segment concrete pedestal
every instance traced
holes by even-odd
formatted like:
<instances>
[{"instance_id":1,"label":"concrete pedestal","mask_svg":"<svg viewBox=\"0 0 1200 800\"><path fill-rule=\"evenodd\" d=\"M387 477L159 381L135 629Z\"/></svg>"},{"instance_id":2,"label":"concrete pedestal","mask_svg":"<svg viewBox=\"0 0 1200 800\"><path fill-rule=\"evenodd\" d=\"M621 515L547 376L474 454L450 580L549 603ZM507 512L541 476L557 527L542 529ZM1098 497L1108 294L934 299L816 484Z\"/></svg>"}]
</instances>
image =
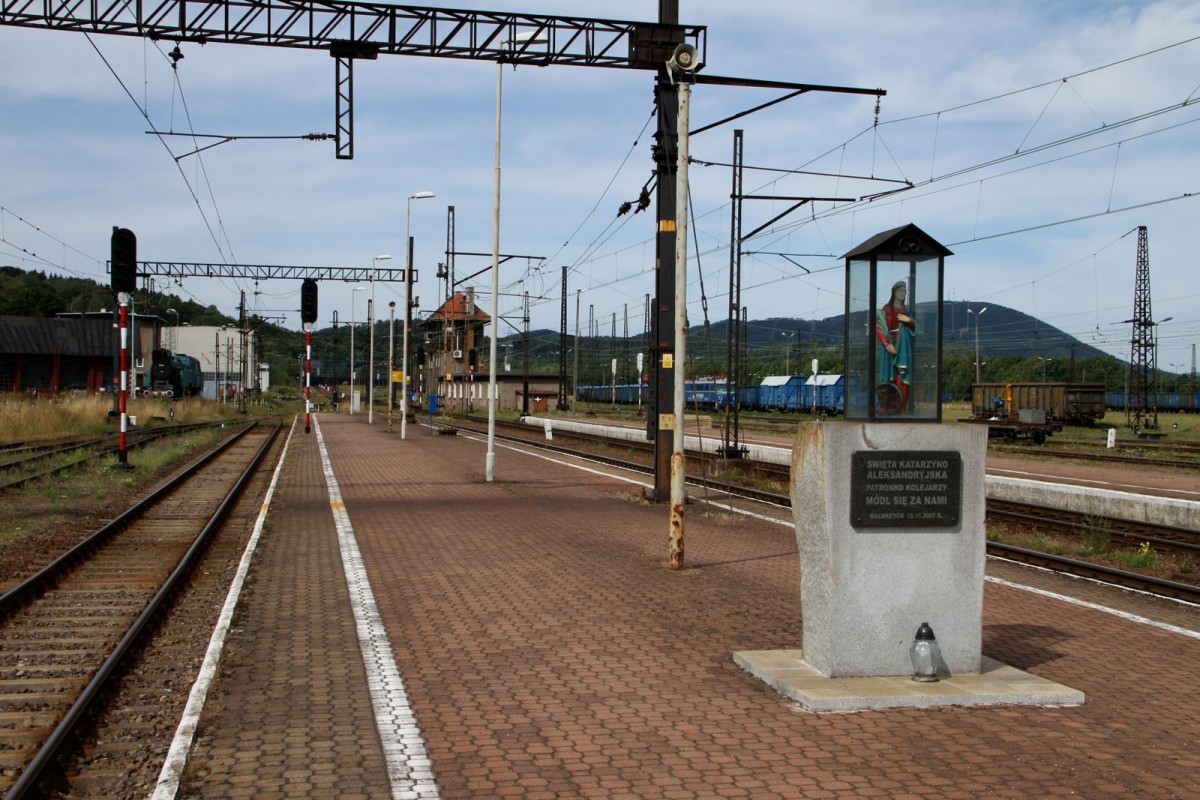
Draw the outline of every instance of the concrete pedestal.
<instances>
[{"instance_id":1,"label":"concrete pedestal","mask_svg":"<svg viewBox=\"0 0 1200 800\"><path fill-rule=\"evenodd\" d=\"M987 432L975 426L833 422L801 425L793 451L791 489L802 576L803 649L734 652L737 665L813 712L842 712L880 708L1007 704L1057 706L1083 704L1083 693L981 656L982 598L986 541L984 467ZM909 649L920 623L931 623L943 656L938 683L914 682Z\"/></svg>"},{"instance_id":2,"label":"concrete pedestal","mask_svg":"<svg viewBox=\"0 0 1200 800\"><path fill-rule=\"evenodd\" d=\"M944 657L943 674L979 674L981 667L982 596L986 539L984 471L986 431L976 427L933 424L817 422L800 425L793 452L791 493L802 572L803 653L805 663L823 677L911 676L910 645L922 621L930 623Z\"/></svg>"}]
</instances>

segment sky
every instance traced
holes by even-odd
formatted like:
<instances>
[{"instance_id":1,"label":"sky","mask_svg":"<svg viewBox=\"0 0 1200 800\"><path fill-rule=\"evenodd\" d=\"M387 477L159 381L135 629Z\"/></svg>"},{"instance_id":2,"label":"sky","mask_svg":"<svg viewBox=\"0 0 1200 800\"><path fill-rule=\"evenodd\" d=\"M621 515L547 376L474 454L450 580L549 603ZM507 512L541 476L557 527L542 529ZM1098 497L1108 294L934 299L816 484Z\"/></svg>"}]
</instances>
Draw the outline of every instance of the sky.
<instances>
[{"instance_id":1,"label":"sky","mask_svg":"<svg viewBox=\"0 0 1200 800\"><path fill-rule=\"evenodd\" d=\"M1200 4L1192 2L1013 1L797 3L790 0L679 0L681 23L707 26L705 73L886 91L877 111L874 96L811 92L691 137L688 321L722 321L728 310L731 169L734 127L744 130L744 194L847 198L808 204L743 244L742 301L750 318L828 318L843 312L844 254L873 234L911 222L948 247L945 298L1021 310L1121 358L1129 359L1139 225L1148 229L1151 294L1161 369L1188 372L1200 337L1200 282L1194 277L1200 176ZM346 267L402 265L406 228L414 238L420 315L434 310L443 296L436 265L446 260L447 206L454 206L457 251L491 252L497 67L492 63L394 55L355 63L354 160L336 160L332 141L244 138L190 154L217 140L151 135L146 131L286 138L334 131L334 61L323 53L229 44L181 44L184 57L173 70L168 42L0 26L0 264L106 281L111 227L134 230L142 261ZM519 331L523 293L531 293L531 327L559 329L562 267L568 267L568 326L605 334L643 331L645 296L654 292L654 211L616 216L652 177L653 77L649 72L566 66L520 66L503 74L501 253L522 255L501 265L501 336ZM299 281L187 278L163 288L234 315L243 290L253 311L299 330ZM426 6L636 21L656 20L657 0L460 0ZM691 95L692 130L782 96L779 90L698 85ZM319 323L366 319L370 286L322 282ZM746 200L742 230L758 228L791 203ZM374 289L380 319L403 285L378 282ZM458 256L457 278L487 269L491 257ZM483 310L491 312L490 273L471 279Z\"/></svg>"}]
</instances>

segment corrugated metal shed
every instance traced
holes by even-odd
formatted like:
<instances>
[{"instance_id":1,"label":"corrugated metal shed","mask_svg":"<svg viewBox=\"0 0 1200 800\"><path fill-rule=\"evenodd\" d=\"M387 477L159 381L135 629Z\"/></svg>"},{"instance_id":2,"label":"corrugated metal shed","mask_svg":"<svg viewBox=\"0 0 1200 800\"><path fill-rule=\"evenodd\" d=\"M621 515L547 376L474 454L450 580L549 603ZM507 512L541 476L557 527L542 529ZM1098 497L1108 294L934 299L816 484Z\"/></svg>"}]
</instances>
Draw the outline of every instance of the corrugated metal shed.
<instances>
[{"instance_id":1,"label":"corrugated metal shed","mask_svg":"<svg viewBox=\"0 0 1200 800\"><path fill-rule=\"evenodd\" d=\"M107 357L113 354L117 336L111 321L106 319L50 318L0 316L0 355L28 355L99 357Z\"/></svg>"}]
</instances>

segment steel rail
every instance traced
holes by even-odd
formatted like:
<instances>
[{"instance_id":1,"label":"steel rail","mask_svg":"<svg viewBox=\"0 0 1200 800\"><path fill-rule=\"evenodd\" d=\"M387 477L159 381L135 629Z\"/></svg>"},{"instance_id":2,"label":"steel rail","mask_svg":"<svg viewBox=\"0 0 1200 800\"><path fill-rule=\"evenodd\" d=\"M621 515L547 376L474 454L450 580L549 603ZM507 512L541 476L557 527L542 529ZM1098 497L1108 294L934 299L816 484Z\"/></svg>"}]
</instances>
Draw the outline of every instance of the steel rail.
<instances>
[{"instance_id":1,"label":"steel rail","mask_svg":"<svg viewBox=\"0 0 1200 800\"><path fill-rule=\"evenodd\" d=\"M72 547L43 568L0 596L0 622L22 605L37 596L67 571L134 521L146 511L189 479L203 466L218 456L253 429L257 423L251 423L197 461L187 466L140 501Z\"/></svg>"},{"instance_id":2,"label":"steel rail","mask_svg":"<svg viewBox=\"0 0 1200 800\"><path fill-rule=\"evenodd\" d=\"M35 454L19 460L0 464L0 472L19 469L22 465L28 466L33 462L48 459L54 456L102 445L106 442L116 440L119 434L107 434L100 437L82 441L77 444ZM0 485L0 492L21 486L27 483L59 473L96 459L118 454L119 448L111 446L105 449L61 465L5 483ZM132 434L127 444L132 447L141 447L167 436L211 426L217 423L195 423L184 426L175 426L168 428L143 429Z\"/></svg>"},{"instance_id":3,"label":"steel rail","mask_svg":"<svg viewBox=\"0 0 1200 800\"><path fill-rule=\"evenodd\" d=\"M1195 456L1173 459L1164 457L1132 456L1099 452L1065 451L1052 449L1032 451L1018 447L1002 447L995 450L1005 453L1016 453L1071 460L1078 460L1131 465L1145 465L1187 469L1200 469L1200 457ZM1186 450L1175 451L1186 454ZM1040 447L1046 447L1044 442Z\"/></svg>"},{"instance_id":4,"label":"steel rail","mask_svg":"<svg viewBox=\"0 0 1200 800\"><path fill-rule=\"evenodd\" d=\"M180 560L175 568L95 674L6 795L4 800L22 800L35 790L44 770L54 762L74 730L86 716L108 682L175 589L207 546L215 531L222 525L230 510L240 498L281 429L280 425L272 431L233 487ZM256 426L255 422L195 464L186 473L189 478L202 466L225 451ZM135 508L143 510L149 506L139 503ZM117 519L128 520L128 512ZM161 490L152 496L160 497ZM174 479L169 485L177 484Z\"/></svg>"},{"instance_id":5,"label":"steel rail","mask_svg":"<svg viewBox=\"0 0 1200 800\"><path fill-rule=\"evenodd\" d=\"M1117 536L1127 540L1148 542L1160 551L1167 551L1196 556L1200 554L1200 532L1187 528L1142 521L1086 514L1063 508L1048 507L1035 504L993 499L988 501L987 514L1035 524L1040 524L1083 532L1096 531Z\"/></svg>"},{"instance_id":6,"label":"steel rail","mask_svg":"<svg viewBox=\"0 0 1200 800\"><path fill-rule=\"evenodd\" d=\"M1032 550L1013 545L989 541L986 548L991 553L1001 555L1012 560L1044 567L1060 572L1101 580L1106 583L1194 603L1200 603L1200 586L1178 582Z\"/></svg>"},{"instance_id":7,"label":"steel rail","mask_svg":"<svg viewBox=\"0 0 1200 800\"><path fill-rule=\"evenodd\" d=\"M27 453L35 454L47 451L81 446L90 443L102 442L112 434L90 436L74 435L58 436L50 438L22 440L11 440L0 443L0 456Z\"/></svg>"}]
</instances>

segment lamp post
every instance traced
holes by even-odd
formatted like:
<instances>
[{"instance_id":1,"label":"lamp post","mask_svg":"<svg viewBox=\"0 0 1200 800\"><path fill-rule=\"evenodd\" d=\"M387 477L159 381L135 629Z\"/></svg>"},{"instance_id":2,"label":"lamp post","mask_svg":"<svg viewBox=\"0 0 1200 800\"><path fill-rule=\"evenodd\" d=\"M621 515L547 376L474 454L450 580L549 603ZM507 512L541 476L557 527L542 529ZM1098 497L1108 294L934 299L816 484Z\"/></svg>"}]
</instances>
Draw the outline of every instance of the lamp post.
<instances>
[{"instance_id":1,"label":"lamp post","mask_svg":"<svg viewBox=\"0 0 1200 800\"><path fill-rule=\"evenodd\" d=\"M496 112L494 162L493 202L492 271L491 280L492 302L491 334L489 348L488 419L487 448L485 467L485 482L495 482L495 470L496 384L497 339L500 317L499 275L501 184L502 79L504 62L503 57L498 62L496 90ZM539 32L529 32L517 35L511 42L515 44L543 44L549 41L543 36L539 36ZM510 41L501 41L502 48L508 45Z\"/></svg>"},{"instance_id":2,"label":"lamp post","mask_svg":"<svg viewBox=\"0 0 1200 800\"><path fill-rule=\"evenodd\" d=\"M799 334L799 330L792 332L781 331L781 336L785 337L785 373L789 375L791 374L790 367L790 345L792 338ZM799 367L799 360L798 362L798 369Z\"/></svg>"},{"instance_id":3,"label":"lamp post","mask_svg":"<svg viewBox=\"0 0 1200 800\"><path fill-rule=\"evenodd\" d=\"M393 429L393 402L394 380L394 323L395 301L390 301L389 306L389 336L388 359L388 383L387 406L387 429L390 434Z\"/></svg>"},{"instance_id":4,"label":"lamp post","mask_svg":"<svg viewBox=\"0 0 1200 800\"><path fill-rule=\"evenodd\" d=\"M354 394L356 382L356 366L355 359L356 355L355 346L355 293L362 291L366 291L365 287L356 287L352 289L351 300L351 328L350 351L350 387L351 413L354 414Z\"/></svg>"},{"instance_id":5,"label":"lamp post","mask_svg":"<svg viewBox=\"0 0 1200 800\"><path fill-rule=\"evenodd\" d=\"M413 248L410 232L411 200L432 198L436 195L430 191L420 191L406 197L406 214L405 245L407 249L404 285L404 313L402 331L402 371L403 377L401 395L401 440L406 439L408 400L408 386L409 382L408 365L409 322L411 307L411 297ZM390 417L390 392L389 394L389 421Z\"/></svg>"},{"instance_id":6,"label":"lamp post","mask_svg":"<svg viewBox=\"0 0 1200 800\"><path fill-rule=\"evenodd\" d=\"M1042 382L1046 382L1046 370L1048 363L1052 361L1054 358L1046 357L1037 357L1038 361L1042 362Z\"/></svg>"},{"instance_id":7,"label":"lamp post","mask_svg":"<svg viewBox=\"0 0 1200 800\"><path fill-rule=\"evenodd\" d=\"M1155 394L1154 406L1155 410L1155 427L1157 427L1157 410L1159 401L1158 396L1161 392L1161 371L1158 366L1159 326L1174 319L1172 315L1156 322L1152 322L1153 328L1153 366L1155 386L1154 390Z\"/></svg>"},{"instance_id":8,"label":"lamp post","mask_svg":"<svg viewBox=\"0 0 1200 800\"><path fill-rule=\"evenodd\" d=\"M981 367L979 347L979 320L983 313L987 311L989 307L984 307L977 312L969 308L967 310L969 315L974 315L975 331L975 368L976 374L975 383L981 383Z\"/></svg>"},{"instance_id":9,"label":"lamp post","mask_svg":"<svg viewBox=\"0 0 1200 800\"><path fill-rule=\"evenodd\" d=\"M1176 371L1174 385L1174 389L1176 393L1179 391L1179 387L1181 380L1181 370L1184 365L1183 363L1177 364L1171 361L1170 365L1173 371Z\"/></svg>"},{"instance_id":10,"label":"lamp post","mask_svg":"<svg viewBox=\"0 0 1200 800\"><path fill-rule=\"evenodd\" d=\"M374 371L375 367L374 354L375 322L374 318L375 296L375 280L376 262L380 260L390 260L392 255L386 254L376 256L372 260L372 268L370 277L371 289L371 295L368 306L369 337L368 394L368 423L373 425L373 394L375 379Z\"/></svg>"}]
</instances>

